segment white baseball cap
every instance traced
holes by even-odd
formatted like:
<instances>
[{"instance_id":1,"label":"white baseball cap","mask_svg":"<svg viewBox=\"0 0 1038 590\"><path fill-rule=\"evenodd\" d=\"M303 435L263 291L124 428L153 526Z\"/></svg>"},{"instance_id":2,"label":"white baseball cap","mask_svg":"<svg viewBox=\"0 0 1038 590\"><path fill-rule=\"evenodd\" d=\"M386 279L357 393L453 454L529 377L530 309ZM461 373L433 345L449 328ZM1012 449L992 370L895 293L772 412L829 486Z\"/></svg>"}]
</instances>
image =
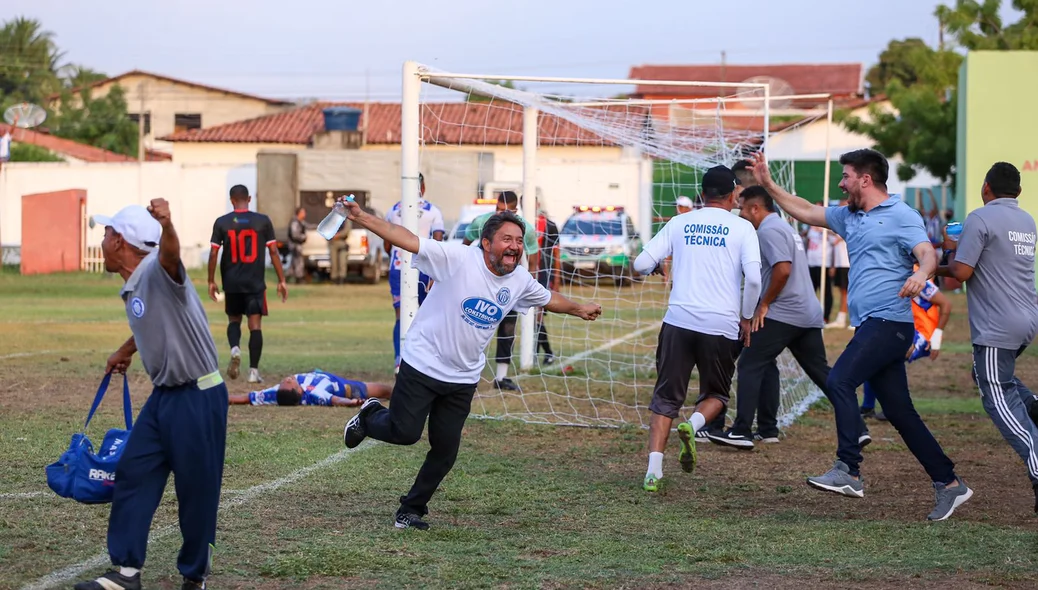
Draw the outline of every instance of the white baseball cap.
<instances>
[{"instance_id":1,"label":"white baseball cap","mask_svg":"<svg viewBox=\"0 0 1038 590\"><path fill-rule=\"evenodd\" d=\"M693 208L693 202L689 197L685 196L679 196L676 201L676 206L689 208L689 209Z\"/></svg>"},{"instance_id":2,"label":"white baseball cap","mask_svg":"<svg viewBox=\"0 0 1038 590\"><path fill-rule=\"evenodd\" d=\"M112 216L94 215L93 220L96 224L106 227L111 226L116 233L121 235L126 242L143 251L150 252L157 247L161 238L162 228L158 221L154 219L146 208L140 205L128 205Z\"/></svg>"}]
</instances>

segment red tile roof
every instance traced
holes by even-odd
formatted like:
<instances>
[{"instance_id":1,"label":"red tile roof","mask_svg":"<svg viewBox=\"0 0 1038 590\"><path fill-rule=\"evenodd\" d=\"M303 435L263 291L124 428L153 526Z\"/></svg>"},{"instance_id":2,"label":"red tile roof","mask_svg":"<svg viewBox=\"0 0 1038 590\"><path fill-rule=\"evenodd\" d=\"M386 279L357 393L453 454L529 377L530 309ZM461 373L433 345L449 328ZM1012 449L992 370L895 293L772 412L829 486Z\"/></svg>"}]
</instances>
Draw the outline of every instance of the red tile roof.
<instances>
[{"instance_id":1,"label":"red tile roof","mask_svg":"<svg viewBox=\"0 0 1038 590\"><path fill-rule=\"evenodd\" d=\"M630 71L630 79L719 82L743 82L756 76L770 76L787 82L796 94L831 94L835 97L861 96L863 92L863 65L859 63L839 64L734 65L644 65L632 67ZM639 97L653 96L680 97L714 97L720 94L734 94L738 89L730 88L688 86L665 86L646 84L636 86L634 94Z\"/></svg>"},{"instance_id":2,"label":"red tile roof","mask_svg":"<svg viewBox=\"0 0 1038 590\"><path fill-rule=\"evenodd\" d=\"M59 155L87 162L135 162L137 158L67 139L54 136L42 131L12 127L6 124L0 123L0 135L10 132L13 142L34 145L48 150ZM147 161L168 161L172 159L172 155L148 150L146 156Z\"/></svg>"},{"instance_id":3,"label":"red tile roof","mask_svg":"<svg viewBox=\"0 0 1038 590\"><path fill-rule=\"evenodd\" d=\"M200 89L263 102L273 106L290 106L295 104L291 101L267 98L231 90L207 85L140 70L132 70L117 76L72 89L73 94L85 89L94 88L106 84L113 83L130 76L143 76ZM53 94L47 99L52 100L60 98L61 94Z\"/></svg>"}]
</instances>

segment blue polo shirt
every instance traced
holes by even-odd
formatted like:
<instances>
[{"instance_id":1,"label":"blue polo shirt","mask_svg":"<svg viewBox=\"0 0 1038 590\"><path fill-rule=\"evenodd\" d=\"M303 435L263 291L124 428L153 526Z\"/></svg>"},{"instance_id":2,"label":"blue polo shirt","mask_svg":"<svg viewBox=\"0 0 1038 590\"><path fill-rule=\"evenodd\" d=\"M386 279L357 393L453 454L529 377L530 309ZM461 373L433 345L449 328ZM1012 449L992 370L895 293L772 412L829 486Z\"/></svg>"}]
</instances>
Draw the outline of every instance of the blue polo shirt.
<instances>
[{"instance_id":1,"label":"blue polo shirt","mask_svg":"<svg viewBox=\"0 0 1038 590\"><path fill-rule=\"evenodd\" d=\"M852 212L845 206L826 209L826 220L828 227L842 237L846 242L850 262L849 275L848 302L851 325L857 327L868 318L878 318L890 321L913 323L910 299L897 296L907 279L912 275L915 261L912 251L917 244L929 242L921 215L896 196L892 196L871 210Z\"/></svg>"}]
</instances>

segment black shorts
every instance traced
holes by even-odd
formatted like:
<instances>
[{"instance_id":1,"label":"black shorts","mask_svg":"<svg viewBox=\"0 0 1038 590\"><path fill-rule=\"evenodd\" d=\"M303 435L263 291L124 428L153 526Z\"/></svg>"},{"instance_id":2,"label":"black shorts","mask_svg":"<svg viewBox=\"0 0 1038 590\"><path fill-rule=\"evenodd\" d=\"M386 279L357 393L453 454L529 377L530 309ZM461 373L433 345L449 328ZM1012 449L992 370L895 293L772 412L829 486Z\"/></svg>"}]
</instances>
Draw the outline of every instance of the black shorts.
<instances>
[{"instance_id":1,"label":"black shorts","mask_svg":"<svg viewBox=\"0 0 1038 590\"><path fill-rule=\"evenodd\" d=\"M265 291L257 293L225 293L225 311L227 316L248 316L259 315L264 316L268 315Z\"/></svg>"},{"instance_id":2,"label":"black shorts","mask_svg":"<svg viewBox=\"0 0 1038 590\"><path fill-rule=\"evenodd\" d=\"M698 367L700 384L697 404L709 398L719 399L727 407L737 358L742 348L741 341L729 339L723 336L705 334L664 323L660 331L656 353L657 381L649 408L651 412L671 418L676 418L686 399L692 370Z\"/></svg>"},{"instance_id":3,"label":"black shorts","mask_svg":"<svg viewBox=\"0 0 1038 590\"><path fill-rule=\"evenodd\" d=\"M832 284L835 288L846 289L849 287L849 268L844 267L842 268L837 267L833 269L835 274L832 278Z\"/></svg>"}]
</instances>

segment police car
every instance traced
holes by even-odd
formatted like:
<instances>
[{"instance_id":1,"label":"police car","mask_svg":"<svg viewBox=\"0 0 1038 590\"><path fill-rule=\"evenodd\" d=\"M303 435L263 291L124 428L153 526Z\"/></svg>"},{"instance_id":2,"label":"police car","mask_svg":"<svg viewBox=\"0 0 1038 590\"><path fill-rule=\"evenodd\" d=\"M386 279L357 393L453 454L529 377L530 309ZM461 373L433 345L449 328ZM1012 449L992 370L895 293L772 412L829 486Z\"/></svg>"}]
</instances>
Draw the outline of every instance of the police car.
<instances>
[{"instance_id":1,"label":"police car","mask_svg":"<svg viewBox=\"0 0 1038 590\"><path fill-rule=\"evenodd\" d=\"M621 206L593 206L583 205L574 207L574 212L567 220L560 231L561 265L564 279L568 281L587 276L613 279L617 285L628 285L634 280L633 261L641 251L643 244L630 217Z\"/></svg>"},{"instance_id":2,"label":"police car","mask_svg":"<svg viewBox=\"0 0 1038 590\"><path fill-rule=\"evenodd\" d=\"M481 198L477 198L472 205L462 206L457 223L448 231L446 236L445 241L463 243L468 225L475 219L483 214L496 211L497 199Z\"/></svg>"}]
</instances>

